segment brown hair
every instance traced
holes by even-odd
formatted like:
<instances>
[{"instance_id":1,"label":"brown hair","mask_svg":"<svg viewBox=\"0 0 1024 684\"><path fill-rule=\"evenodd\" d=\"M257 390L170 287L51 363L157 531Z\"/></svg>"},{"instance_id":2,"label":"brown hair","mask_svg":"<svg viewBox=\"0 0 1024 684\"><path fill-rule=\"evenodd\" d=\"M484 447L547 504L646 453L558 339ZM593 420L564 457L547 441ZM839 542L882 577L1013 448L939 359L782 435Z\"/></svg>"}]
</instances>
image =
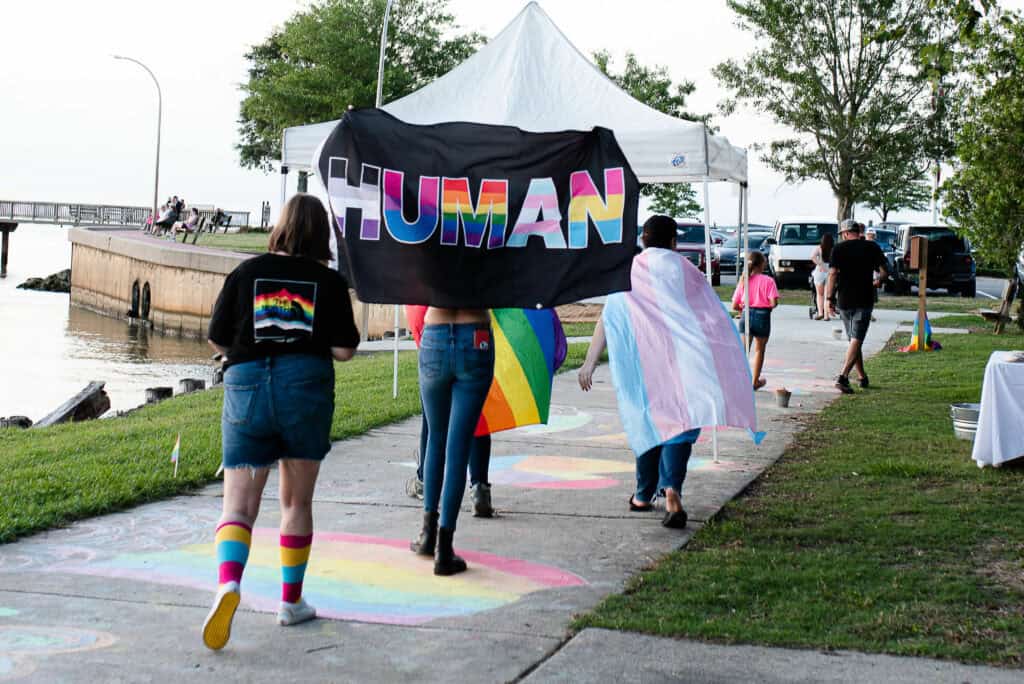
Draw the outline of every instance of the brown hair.
<instances>
[{"instance_id":1,"label":"brown hair","mask_svg":"<svg viewBox=\"0 0 1024 684\"><path fill-rule=\"evenodd\" d=\"M294 196L286 203L276 224L269 237L268 252L281 252L294 256L302 256L318 261L329 261L332 257L330 246L330 226L327 212L320 200L313 195L301 193Z\"/></svg>"},{"instance_id":2,"label":"brown hair","mask_svg":"<svg viewBox=\"0 0 1024 684\"><path fill-rule=\"evenodd\" d=\"M831 233L827 232L822 235L820 242L821 258L824 262L830 262L831 253L835 243L835 239Z\"/></svg>"},{"instance_id":3,"label":"brown hair","mask_svg":"<svg viewBox=\"0 0 1024 684\"><path fill-rule=\"evenodd\" d=\"M748 272L752 273L753 271L763 272L766 262L764 254L757 250L753 250L748 253Z\"/></svg>"}]
</instances>

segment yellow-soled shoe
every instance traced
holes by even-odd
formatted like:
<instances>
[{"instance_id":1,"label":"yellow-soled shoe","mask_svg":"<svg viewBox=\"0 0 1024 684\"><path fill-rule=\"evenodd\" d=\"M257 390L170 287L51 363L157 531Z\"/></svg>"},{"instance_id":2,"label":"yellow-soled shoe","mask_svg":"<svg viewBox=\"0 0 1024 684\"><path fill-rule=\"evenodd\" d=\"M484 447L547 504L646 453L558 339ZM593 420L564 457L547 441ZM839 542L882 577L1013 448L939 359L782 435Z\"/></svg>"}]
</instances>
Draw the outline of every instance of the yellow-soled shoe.
<instances>
[{"instance_id":1,"label":"yellow-soled shoe","mask_svg":"<svg viewBox=\"0 0 1024 684\"><path fill-rule=\"evenodd\" d=\"M212 608L203 625L203 643L212 650L220 650L229 642L232 621L240 600L239 584L235 582L228 582L219 588Z\"/></svg>"}]
</instances>

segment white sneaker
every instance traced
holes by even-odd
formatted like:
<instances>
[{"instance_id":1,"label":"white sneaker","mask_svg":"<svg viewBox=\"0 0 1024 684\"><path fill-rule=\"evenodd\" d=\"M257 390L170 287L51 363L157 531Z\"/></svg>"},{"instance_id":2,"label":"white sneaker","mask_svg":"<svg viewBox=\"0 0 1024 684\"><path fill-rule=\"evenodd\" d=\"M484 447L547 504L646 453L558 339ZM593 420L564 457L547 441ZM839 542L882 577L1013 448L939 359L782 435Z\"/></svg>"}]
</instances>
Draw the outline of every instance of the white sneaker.
<instances>
[{"instance_id":1,"label":"white sneaker","mask_svg":"<svg viewBox=\"0 0 1024 684\"><path fill-rule=\"evenodd\" d=\"M296 603L281 602L277 618L278 624L282 626L289 626L299 624L316 618L316 612L315 608L306 602L303 597Z\"/></svg>"},{"instance_id":2,"label":"white sneaker","mask_svg":"<svg viewBox=\"0 0 1024 684\"><path fill-rule=\"evenodd\" d=\"M240 601L239 583L235 582L228 582L219 588L212 608L203 625L203 643L212 650L220 650L226 645L229 639L233 617Z\"/></svg>"}]
</instances>

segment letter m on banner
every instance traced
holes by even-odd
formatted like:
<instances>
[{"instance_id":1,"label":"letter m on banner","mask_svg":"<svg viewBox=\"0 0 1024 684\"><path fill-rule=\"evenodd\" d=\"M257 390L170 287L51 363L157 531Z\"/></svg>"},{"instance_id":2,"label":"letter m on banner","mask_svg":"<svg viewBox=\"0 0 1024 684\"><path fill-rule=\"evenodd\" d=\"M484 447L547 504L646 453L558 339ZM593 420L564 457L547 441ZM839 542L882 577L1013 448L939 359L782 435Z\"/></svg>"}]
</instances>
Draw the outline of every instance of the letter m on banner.
<instances>
[{"instance_id":1,"label":"letter m on banner","mask_svg":"<svg viewBox=\"0 0 1024 684\"><path fill-rule=\"evenodd\" d=\"M360 238L364 240L378 240L380 235L380 167L367 164L362 164L359 186L349 185L348 178L348 159L343 157L330 157L329 162L329 175L327 181L327 189L331 205L334 210L336 221L343 237L346 233L346 214L349 209L357 210L361 213Z\"/></svg>"}]
</instances>

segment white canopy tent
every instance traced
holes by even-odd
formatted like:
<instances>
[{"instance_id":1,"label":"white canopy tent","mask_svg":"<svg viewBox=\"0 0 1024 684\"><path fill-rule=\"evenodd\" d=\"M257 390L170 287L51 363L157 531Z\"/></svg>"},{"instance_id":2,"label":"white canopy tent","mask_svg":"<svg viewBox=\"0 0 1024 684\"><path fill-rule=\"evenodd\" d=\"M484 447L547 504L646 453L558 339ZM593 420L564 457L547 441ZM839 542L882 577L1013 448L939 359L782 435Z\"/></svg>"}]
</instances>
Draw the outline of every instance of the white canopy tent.
<instances>
[{"instance_id":1,"label":"white canopy tent","mask_svg":"<svg viewBox=\"0 0 1024 684\"><path fill-rule=\"evenodd\" d=\"M703 182L706 264L707 277L711 280L710 223L707 182L728 181L740 184L740 223L746 228L747 180L747 150L731 145L726 138L710 134L705 124L679 119L662 113L633 98L608 78L570 42L536 2L529 2L510 24L475 54L443 76L407 96L381 106L385 111L408 123L424 125L456 121L513 126L529 132L588 130L598 125L611 129L631 166L641 183ZM281 206L285 202L288 170L310 171L316 152L339 121L286 128L283 136Z\"/></svg>"},{"instance_id":2,"label":"white canopy tent","mask_svg":"<svg viewBox=\"0 0 1024 684\"><path fill-rule=\"evenodd\" d=\"M532 132L590 129L599 125L612 130L641 183L665 183L710 180L742 182L747 180L746 150L731 145L725 137L710 135L703 124L675 118L655 110L625 93L574 47L536 2L530 2L500 34L453 70L410 95L381 107L404 122L425 125L455 121L514 126ZM314 152L338 122L332 121L285 129L282 150L282 165L290 170L309 170Z\"/></svg>"}]
</instances>

